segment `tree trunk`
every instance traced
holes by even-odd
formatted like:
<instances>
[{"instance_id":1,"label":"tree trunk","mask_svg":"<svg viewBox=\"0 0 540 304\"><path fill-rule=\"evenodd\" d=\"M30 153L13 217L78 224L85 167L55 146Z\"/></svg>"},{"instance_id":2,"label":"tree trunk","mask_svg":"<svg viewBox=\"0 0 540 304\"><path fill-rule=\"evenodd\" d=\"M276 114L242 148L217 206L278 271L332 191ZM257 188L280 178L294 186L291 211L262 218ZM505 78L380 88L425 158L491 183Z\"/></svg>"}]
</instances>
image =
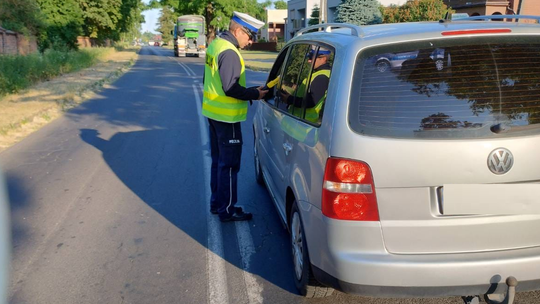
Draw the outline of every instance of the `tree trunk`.
<instances>
[{"instance_id":1,"label":"tree trunk","mask_svg":"<svg viewBox=\"0 0 540 304\"><path fill-rule=\"evenodd\" d=\"M206 7L205 12L206 23L207 31L207 43L210 44L213 40L215 37L215 28L212 24L211 26L211 21L213 21L214 17L214 10L213 6L211 2L209 2Z\"/></svg>"}]
</instances>

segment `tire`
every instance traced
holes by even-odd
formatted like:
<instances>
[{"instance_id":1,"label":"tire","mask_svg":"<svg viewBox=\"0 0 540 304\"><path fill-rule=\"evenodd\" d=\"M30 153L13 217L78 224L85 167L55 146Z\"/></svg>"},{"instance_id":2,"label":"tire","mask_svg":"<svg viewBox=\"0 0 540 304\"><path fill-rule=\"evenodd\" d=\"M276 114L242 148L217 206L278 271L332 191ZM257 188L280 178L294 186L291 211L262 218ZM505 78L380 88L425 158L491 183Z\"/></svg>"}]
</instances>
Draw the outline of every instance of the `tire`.
<instances>
[{"instance_id":1,"label":"tire","mask_svg":"<svg viewBox=\"0 0 540 304\"><path fill-rule=\"evenodd\" d=\"M386 60L381 60L377 62L376 61L376 65L375 63L376 68L379 72L383 73L389 70L390 70L390 63Z\"/></svg>"},{"instance_id":2,"label":"tire","mask_svg":"<svg viewBox=\"0 0 540 304\"><path fill-rule=\"evenodd\" d=\"M261 168L259 157L258 155L257 140L256 136L254 134L254 152L253 150L254 156L254 160L255 176L256 182L260 185L264 185L264 179Z\"/></svg>"},{"instance_id":3,"label":"tire","mask_svg":"<svg viewBox=\"0 0 540 304\"><path fill-rule=\"evenodd\" d=\"M321 285L314 277L312 273L304 230L297 204L296 202L293 202L290 221L290 237L294 270L295 285L301 295L307 298L320 298L332 295L335 289Z\"/></svg>"}]
</instances>

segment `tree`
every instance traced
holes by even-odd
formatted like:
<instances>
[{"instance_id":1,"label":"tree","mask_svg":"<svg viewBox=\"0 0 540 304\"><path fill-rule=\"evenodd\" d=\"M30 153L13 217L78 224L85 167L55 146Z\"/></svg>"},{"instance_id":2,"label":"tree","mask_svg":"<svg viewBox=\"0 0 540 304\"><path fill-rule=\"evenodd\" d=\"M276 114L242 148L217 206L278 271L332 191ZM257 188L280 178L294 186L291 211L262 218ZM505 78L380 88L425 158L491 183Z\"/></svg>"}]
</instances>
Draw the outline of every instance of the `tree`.
<instances>
[{"instance_id":1,"label":"tree","mask_svg":"<svg viewBox=\"0 0 540 304\"><path fill-rule=\"evenodd\" d=\"M277 9L287 9L287 3L283 0L278 0L274 2L274 8Z\"/></svg>"},{"instance_id":2,"label":"tree","mask_svg":"<svg viewBox=\"0 0 540 304\"><path fill-rule=\"evenodd\" d=\"M35 0L2 0L0 3L0 25L6 29L22 33L26 35L32 35L39 36L45 30L46 24L44 20L45 17Z\"/></svg>"},{"instance_id":3,"label":"tree","mask_svg":"<svg viewBox=\"0 0 540 304\"><path fill-rule=\"evenodd\" d=\"M380 10L382 15L382 19L383 23L395 23L399 22L400 15L399 14L399 6L393 4L387 7L386 7L382 5L380 6Z\"/></svg>"},{"instance_id":4,"label":"tree","mask_svg":"<svg viewBox=\"0 0 540 304\"><path fill-rule=\"evenodd\" d=\"M315 25L319 24L320 10L319 6L316 4L315 4L312 11L310 18L308 22L308 25Z\"/></svg>"},{"instance_id":5,"label":"tree","mask_svg":"<svg viewBox=\"0 0 540 304\"><path fill-rule=\"evenodd\" d=\"M101 41L103 41L108 38L114 39L115 37L117 26L122 16L121 17L120 9L122 4L122 0L78 0L81 6L83 13L84 21L83 28L85 35L92 38L96 38Z\"/></svg>"},{"instance_id":6,"label":"tree","mask_svg":"<svg viewBox=\"0 0 540 304\"><path fill-rule=\"evenodd\" d=\"M442 0L409 0L399 8L399 21L402 22L429 21L436 21L442 19L448 10L447 6L443 2Z\"/></svg>"},{"instance_id":7,"label":"tree","mask_svg":"<svg viewBox=\"0 0 540 304\"><path fill-rule=\"evenodd\" d=\"M158 26L157 31L162 33L162 40L167 43L173 39L171 32L174 28L176 18L172 8L168 6L164 6L162 9L160 16L156 25Z\"/></svg>"},{"instance_id":8,"label":"tree","mask_svg":"<svg viewBox=\"0 0 540 304\"><path fill-rule=\"evenodd\" d=\"M144 4L139 0L122 0L122 4L120 8L120 13L121 17L117 25L116 36L114 40L118 40L118 35L124 42L127 38L130 41L140 36L140 25L144 22L144 18L142 14L141 15Z\"/></svg>"},{"instance_id":9,"label":"tree","mask_svg":"<svg viewBox=\"0 0 540 304\"><path fill-rule=\"evenodd\" d=\"M47 48L60 49L78 49L77 37L82 34L83 13L79 5L78 0L38 0L37 2L45 16L45 20L47 25L46 34L40 41L40 50L42 51Z\"/></svg>"},{"instance_id":10,"label":"tree","mask_svg":"<svg viewBox=\"0 0 540 304\"><path fill-rule=\"evenodd\" d=\"M353 24L360 25L377 24L382 22L382 18L381 13L379 10L379 5L377 0L344 0L337 8L336 12L337 14L336 22L350 23Z\"/></svg>"}]
</instances>

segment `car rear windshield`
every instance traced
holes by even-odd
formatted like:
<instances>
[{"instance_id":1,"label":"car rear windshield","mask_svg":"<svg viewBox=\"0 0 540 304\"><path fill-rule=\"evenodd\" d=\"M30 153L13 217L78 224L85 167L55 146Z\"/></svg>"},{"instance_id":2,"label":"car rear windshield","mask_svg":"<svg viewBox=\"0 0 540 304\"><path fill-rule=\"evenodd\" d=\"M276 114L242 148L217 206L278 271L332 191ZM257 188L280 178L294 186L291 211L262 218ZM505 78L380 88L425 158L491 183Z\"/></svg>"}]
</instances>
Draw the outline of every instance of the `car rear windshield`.
<instances>
[{"instance_id":1,"label":"car rear windshield","mask_svg":"<svg viewBox=\"0 0 540 304\"><path fill-rule=\"evenodd\" d=\"M461 38L396 44L366 49L359 54L355 67L351 96L349 123L352 129L361 134L382 137L431 139L450 138L488 138L536 134L540 133L540 38L524 36L500 37Z\"/></svg>"}]
</instances>

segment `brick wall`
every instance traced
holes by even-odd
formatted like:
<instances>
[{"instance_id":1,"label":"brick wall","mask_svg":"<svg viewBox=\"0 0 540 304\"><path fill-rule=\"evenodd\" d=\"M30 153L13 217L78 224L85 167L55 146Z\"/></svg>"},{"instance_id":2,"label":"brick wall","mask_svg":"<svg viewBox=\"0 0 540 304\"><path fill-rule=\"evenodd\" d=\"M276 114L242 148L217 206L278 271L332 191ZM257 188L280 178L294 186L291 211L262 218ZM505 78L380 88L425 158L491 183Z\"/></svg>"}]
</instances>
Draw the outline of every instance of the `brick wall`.
<instances>
[{"instance_id":1,"label":"brick wall","mask_svg":"<svg viewBox=\"0 0 540 304\"><path fill-rule=\"evenodd\" d=\"M37 42L35 37L27 37L19 33L14 32L0 27L0 54L25 55L30 53L37 52Z\"/></svg>"}]
</instances>

